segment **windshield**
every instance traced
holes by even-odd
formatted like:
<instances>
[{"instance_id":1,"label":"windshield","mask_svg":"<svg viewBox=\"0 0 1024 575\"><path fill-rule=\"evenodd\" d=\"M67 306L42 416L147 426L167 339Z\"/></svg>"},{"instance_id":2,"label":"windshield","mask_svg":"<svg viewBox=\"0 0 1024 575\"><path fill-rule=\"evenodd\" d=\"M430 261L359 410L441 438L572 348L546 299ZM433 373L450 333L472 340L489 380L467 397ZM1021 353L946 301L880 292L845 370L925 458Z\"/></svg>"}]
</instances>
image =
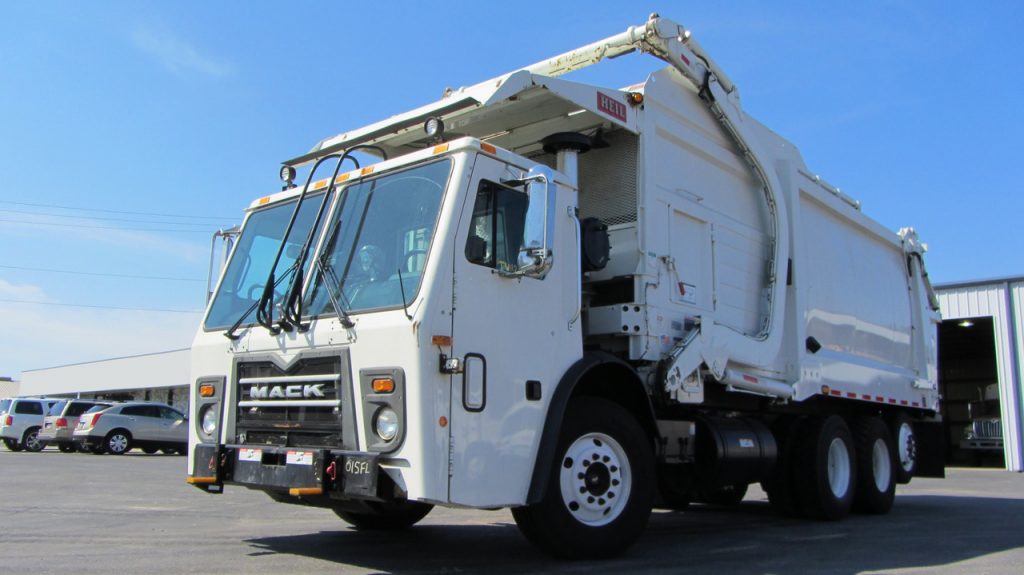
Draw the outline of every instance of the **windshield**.
<instances>
[{"instance_id":1,"label":"windshield","mask_svg":"<svg viewBox=\"0 0 1024 575\"><path fill-rule=\"evenodd\" d=\"M438 216L439 207L451 170L451 159L440 161L357 183L346 188L336 210L320 260L324 273L317 271L312 292L306 308L311 316L334 312L331 296L347 312L399 307L410 302L418 291Z\"/></svg>"},{"instance_id":2,"label":"windshield","mask_svg":"<svg viewBox=\"0 0 1024 575\"><path fill-rule=\"evenodd\" d=\"M206 329L222 329L233 325L260 297L289 220L296 204L296 199L253 213L247 220L210 309L205 324ZM291 277L291 273L285 273L295 261L323 198L323 193L308 195L302 205L275 272L277 286L275 290L274 305L281 299ZM254 324L255 310L251 310L241 324Z\"/></svg>"}]
</instances>

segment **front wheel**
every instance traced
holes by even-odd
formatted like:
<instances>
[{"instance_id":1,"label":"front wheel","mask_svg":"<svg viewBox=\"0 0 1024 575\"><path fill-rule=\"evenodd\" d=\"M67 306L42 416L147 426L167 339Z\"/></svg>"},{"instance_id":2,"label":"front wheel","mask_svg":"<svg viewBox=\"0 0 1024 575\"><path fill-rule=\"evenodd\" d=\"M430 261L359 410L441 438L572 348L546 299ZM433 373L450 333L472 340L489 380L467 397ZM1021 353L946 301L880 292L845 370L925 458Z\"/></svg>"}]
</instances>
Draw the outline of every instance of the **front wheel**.
<instances>
[{"instance_id":1,"label":"front wheel","mask_svg":"<svg viewBox=\"0 0 1024 575\"><path fill-rule=\"evenodd\" d=\"M23 447L16 440L4 438L3 442L7 449L13 452L18 452L22 451Z\"/></svg>"},{"instance_id":2,"label":"front wheel","mask_svg":"<svg viewBox=\"0 0 1024 575\"><path fill-rule=\"evenodd\" d=\"M366 513L338 509L334 509L335 513L342 519L359 530L399 530L409 528L424 518L432 510L433 506L428 504L410 501L381 503L375 502L366 502L371 511Z\"/></svg>"},{"instance_id":3,"label":"front wheel","mask_svg":"<svg viewBox=\"0 0 1024 575\"><path fill-rule=\"evenodd\" d=\"M639 537L650 515L656 486L654 458L649 438L635 419L621 407L604 399L583 397L576 400L567 409L556 452L558 457L549 477L545 495L537 504L512 509L513 516L522 533L533 543L556 557L593 559L617 555L626 549Z\"/></svg>"}]
</instances>

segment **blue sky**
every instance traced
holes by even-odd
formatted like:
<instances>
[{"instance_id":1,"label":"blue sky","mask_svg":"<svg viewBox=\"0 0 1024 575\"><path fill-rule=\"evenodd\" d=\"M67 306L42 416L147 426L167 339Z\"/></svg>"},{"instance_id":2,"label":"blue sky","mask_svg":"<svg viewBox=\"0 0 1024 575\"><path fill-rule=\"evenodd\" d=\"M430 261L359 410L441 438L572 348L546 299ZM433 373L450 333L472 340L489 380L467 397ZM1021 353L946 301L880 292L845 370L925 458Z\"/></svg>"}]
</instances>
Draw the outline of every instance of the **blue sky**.
<instances>
[{"instance_id":1,"label":"blue sky","mask_svg":"<svg viewBox=\"0 0 1024 575\"><path fill-rule=\"evenodd\" d=\"M436 100L445 88L472 84L641 24L654 10L686 25L740 88L746 110L800 148L810 169L862 202L864 211L892 230L913 225L929 245L928 264L933 281L940 282L1024 274L1019 221L1024 205L1015 166L1021 163L1024 7L1018 2L597 2L478 2L343 2L72 2L8 3L0 24L0 160L4 177L0 202L0 375L83 361L187 347L198 324L203 303L211 231L235 224L250 201L277 189L279 162L305 152L321 139ZM615 87L636 83L661 64L648 56L630 56L577 73L572 79Z\"/></svg>"}]
</instances>

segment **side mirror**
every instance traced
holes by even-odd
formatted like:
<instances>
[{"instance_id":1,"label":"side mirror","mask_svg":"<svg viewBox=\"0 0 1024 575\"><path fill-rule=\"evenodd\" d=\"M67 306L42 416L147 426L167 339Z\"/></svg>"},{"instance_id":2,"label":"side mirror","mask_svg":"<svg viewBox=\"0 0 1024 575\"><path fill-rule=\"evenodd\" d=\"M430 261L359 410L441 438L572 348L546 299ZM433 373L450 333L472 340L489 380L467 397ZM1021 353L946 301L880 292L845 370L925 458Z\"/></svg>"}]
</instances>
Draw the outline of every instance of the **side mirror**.
<instances>
[{"instance_id":1,"label":"side mirror","mask_svg":"<svg viewBox=\"0 0 1024 575\"><path fill-rule=\"evenodd\" d=\"M551 248L553 243L555 227L555 202L556 198L554 172L546 166L536 166L530 170L526 178L526 190L529 200L523 232L523 240L518 257L516 274L543 280L553 265L553 252Z\"/></svg>"}]
</instances>

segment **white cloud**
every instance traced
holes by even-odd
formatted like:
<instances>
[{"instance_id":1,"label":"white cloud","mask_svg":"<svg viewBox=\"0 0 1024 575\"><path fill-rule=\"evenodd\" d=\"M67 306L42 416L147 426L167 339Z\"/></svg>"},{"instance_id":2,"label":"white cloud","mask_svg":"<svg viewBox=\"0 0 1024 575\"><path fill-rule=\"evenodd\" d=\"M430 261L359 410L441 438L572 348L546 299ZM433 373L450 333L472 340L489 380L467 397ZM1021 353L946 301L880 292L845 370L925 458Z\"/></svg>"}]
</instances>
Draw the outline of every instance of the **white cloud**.
<instances>
[{"instance_id":1,"label":"white cloud","mask_svg":"<svg viewBox=\"0 0 1024 575\"><path fill-rule=\"evenodd\" d=\"M168 233L149 232L137 230L119 229L107 222L87 219L76 219L72 225L65 219L60 219L42 214L34 215L34 221L10 221L0 232L0 236L38 237L52 235L55 228L48 224L57 225L63 238L72 243L89 242L97 242L113 246L122 251L130 250L145 254L149 257L159 254L190 263L205 262L209 256L209 245L214 233L187 233L183 239L168 237Z\"/></svg>"},{"instance_id":2,"label":"white cloud","mask_svg":"<svg viewBox=\"0 0 1024 575\"><path fill-rule=\"evenodd\" d=\"M195 47L183 40L165 32L158 32L143 28L137 28L132 35L132 40L135 46L144 52L156 57L166 68L175 73L194 72L213 77L223 77L228 75L233 71L228 63L220 61L200 53Z\"/></svg>"},{"instance_id":3,"label":"white cloud","mask_svg":"<svg viewBox=\"0 0 1024 575\"><path fill-rule=\"evenodd\" d=\"M198 327L201 314L189 314L89 309L0 302L0 315L8 326L17 326L17 330L8 330L0 349L0 375L20 377L20 371L60 366L75 363L180 349L188 347ZM0 292L5 294L10 284L0 281ZM28 289L34 286L14 286Z\"/></svg>"},{"instance_id":4,"label":"white cloud","mask_svg":"<svg viewBox=\"0 0 1024 575\"><path fill-rule=\"evenodd\" d=\"M14 299L24 301L45 302L49 300L43 289L37 286L26 284L14 284L0 278L0 299Z\"/></svg>"}]
</instances>

